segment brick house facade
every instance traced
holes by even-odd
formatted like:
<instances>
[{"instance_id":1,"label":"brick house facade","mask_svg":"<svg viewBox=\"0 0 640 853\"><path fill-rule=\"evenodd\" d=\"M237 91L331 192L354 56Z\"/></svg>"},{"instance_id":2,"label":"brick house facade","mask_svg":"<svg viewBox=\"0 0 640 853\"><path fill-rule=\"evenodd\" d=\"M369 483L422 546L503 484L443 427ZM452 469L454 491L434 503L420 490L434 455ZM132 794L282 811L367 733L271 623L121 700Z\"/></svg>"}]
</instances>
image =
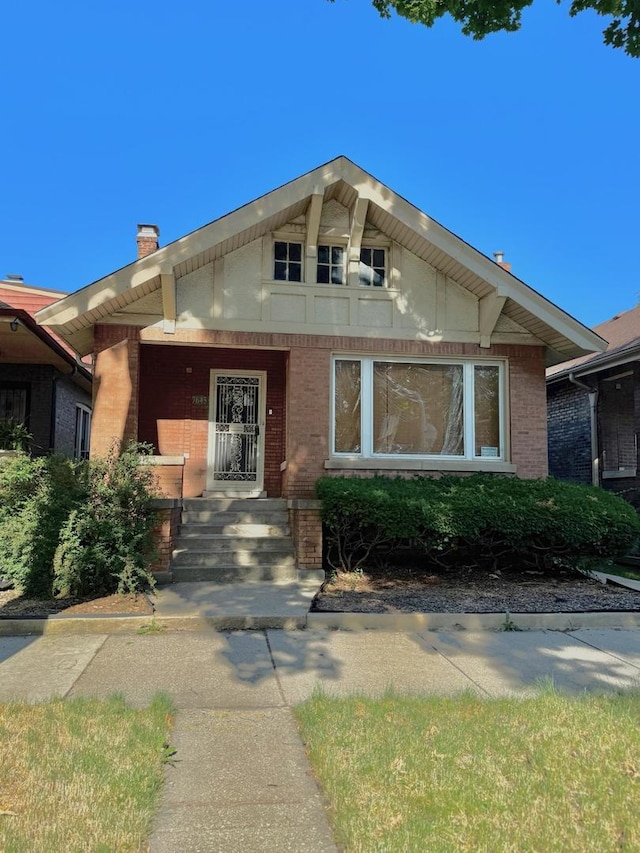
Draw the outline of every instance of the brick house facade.
<instances>
[{"instance_id":1,"label":"brick house facade","mask_svg":"<svg viewBox=\"0 0 640 853\"><path fill-rule=\"evenodd\" d=\"M368 476L374 473L430 476L481 471L535 478L548 473L544 366L603 347L599 338L510 274L507 265L491 261L342 156L169 245L159 249L155 226L139 226L138 260L38 315L80 352L95 355L95 381L92 452L103 453L115 438L135 438L150 444L163 493L177 501L205 493L286 498L300 567L320 566L322 558L321 528L313 486L324 475Z\"/></svg>"},{"instance_id":2,"label":"brick house facade","mask_svg":"<svg viewBox=\"0 0 640 853\"><path fill-rule=\"evenodd\" d=\"M635 307L595 327L593 331L609 342L606 351L577 358L552 366L547 370L548 436L550 473L559 478L576 482L599 485L609 490L623 493L637 501L632 493L640 489L638 437L640 430L640 369L638 363L640 352L640 307Z\"/></svg>"}]
</instances>

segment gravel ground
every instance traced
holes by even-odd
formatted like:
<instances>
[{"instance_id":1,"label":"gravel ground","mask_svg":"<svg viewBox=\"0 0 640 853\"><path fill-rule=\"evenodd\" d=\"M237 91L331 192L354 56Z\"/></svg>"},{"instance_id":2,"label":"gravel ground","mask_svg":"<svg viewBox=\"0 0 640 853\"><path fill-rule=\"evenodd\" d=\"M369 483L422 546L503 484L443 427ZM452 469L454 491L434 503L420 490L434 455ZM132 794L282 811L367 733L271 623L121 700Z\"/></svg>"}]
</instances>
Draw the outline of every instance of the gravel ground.
<instances>
[{"instance_id":1,"label":"gravel ground","mask_svg":"<svg viewBox=\"0 0 640 853\"><path fill-rule=\"evenodd\" d=\"M640 611L640 593L623 587L573 575L550 578L529 573L501 575L474 573L462 577L458 574L447 576L430 575L420 581L373 577L366 574L338 575L334 582L325 584L314 600L313 609L317 611L378 613L395 612L515 613L522 612L534 613L606 611Z\"/></svg>"}]
</instances>

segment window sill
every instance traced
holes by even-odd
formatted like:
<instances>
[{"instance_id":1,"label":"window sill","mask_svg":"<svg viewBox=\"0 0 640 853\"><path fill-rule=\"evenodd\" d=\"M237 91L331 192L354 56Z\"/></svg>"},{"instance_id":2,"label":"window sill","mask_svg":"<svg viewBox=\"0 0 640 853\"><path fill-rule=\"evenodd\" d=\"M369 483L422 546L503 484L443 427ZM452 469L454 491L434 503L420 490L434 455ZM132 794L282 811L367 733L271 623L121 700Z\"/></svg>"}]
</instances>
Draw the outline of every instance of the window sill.
<instances>
[{"instance_id":1,"label":"window sill","mask_svg":"<svg viewBox=\"0 0 640 853\"><path fill-rule=\"evenodd\" d=\"M143 455L139 457L139 465L158 466L184 466L185 462L185 457L182 455L167 456L169 455Z\"/></svg>"},{"instance_id":2,"label":"window sill","mask_svg":"<svg viewBox=\"0 0 640 853\"><path fill-rule=\"evenodd\" d=\"M602 472L602 479L631 478L636 477L636 468L632 469L616 470Z\"/></svg>"},{"instance_id":3,"label":"window sill","mask_svg":"<svg viewBox=\"0 0 640 853\"><path fill-rule=\"evenodd\" d=\"M334 457L324 461L324 468L332 470L373 470L396 471L426 471L475 472L489 472L515 474L517 469L515 464L487 459L470 460L466 459L447 460L437 459L391 459L352 457Z\"/></svg>"}]
</instances>

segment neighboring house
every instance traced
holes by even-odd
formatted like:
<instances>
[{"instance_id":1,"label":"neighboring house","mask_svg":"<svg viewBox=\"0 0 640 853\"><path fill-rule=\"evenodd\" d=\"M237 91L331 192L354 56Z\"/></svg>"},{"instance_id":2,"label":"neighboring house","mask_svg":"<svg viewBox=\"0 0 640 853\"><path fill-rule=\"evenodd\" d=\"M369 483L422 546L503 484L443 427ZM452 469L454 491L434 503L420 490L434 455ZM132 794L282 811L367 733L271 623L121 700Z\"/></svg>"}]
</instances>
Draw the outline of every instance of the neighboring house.
<instances>
[{"instance_id":1,"label":"neighboring house","mask_svg":"<svg viewBox=\"0 0 640 853\"><path fill-rule=\"evenodd\" d=\"M91 375L86 365L82 365L68 346L51 332L36 323L33 317L34 311L53 303L67 294L25 285L19 276L12 276L0 282L0 421L8 420L23 424L31 435L30 452L35 455L42 455L52 451L79 458L88 456L92 400Z\"/></svg>"},{"instance_id":2,"label":"neighboring house","mask_svg":"<svg viewBox=\"0 0 640 853\"><path fill-rule=\"evenodd\" d=\"M406 476L485 471L533 478L548 473L544 367L604 348L598 336L344 157L340 157L160 249L156 226L138 226L139 260L38 312L38 318L82 354L95 354L95 376L92 453L104 453L115 438L135 438L152 444L165 493L178 499L209 494L286 497L300 566L321 564L321 529L313 484L323 475L401 474Z\"/></svg>"},{"instance_id":3,"label":"neighboring house","mask_svg":"<svg viewBox=\"0 0 640 853\"><path fill-rule=\"evenodd\" d=\"M640 487L638 475L638 432L640 428L640 306L617 315L610 320L595 327L593 331L609 342L605 352L584 356L555 365L547 370L549 453L550 473L559 478L582 483L592 483L617 492Z\"/></svg>"}]
</instances>

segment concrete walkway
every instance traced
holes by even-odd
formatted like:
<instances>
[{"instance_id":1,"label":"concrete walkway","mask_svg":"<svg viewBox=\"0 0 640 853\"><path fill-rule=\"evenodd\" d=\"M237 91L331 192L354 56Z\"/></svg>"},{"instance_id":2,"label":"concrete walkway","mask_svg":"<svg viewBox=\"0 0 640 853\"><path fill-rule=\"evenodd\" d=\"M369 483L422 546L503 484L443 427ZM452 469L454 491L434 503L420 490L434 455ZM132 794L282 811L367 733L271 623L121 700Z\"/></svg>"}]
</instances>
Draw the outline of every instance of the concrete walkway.
<instances>
[{"instance_id":1,"label":"concrete walkway","mask_svg":"<svg viewBox=\"0 0 640 853\"><path fill-rule=\"evenodd\" d=\"M291 708L320 685L330 694L380 694L389 688L414 694L453 694L468 688L486 696L525 695L535 691L540 680L552 678L558 688L575 693L585 689L606 690L640 686L640 631L588 628L569 633L538 631L516 633L424 632L408 633L321 631L182 632L0 637L0 702L16 698L34 702L51 696L106 696L118 690L134 705L145 705L159 689L171 695L178 712L172 741L177 750L175 766L168 767L164 799L151 841L152 853L214 851L257 853L264 851L335 851L322 803L293 720Z\"/></svg>"}]
</instances>

